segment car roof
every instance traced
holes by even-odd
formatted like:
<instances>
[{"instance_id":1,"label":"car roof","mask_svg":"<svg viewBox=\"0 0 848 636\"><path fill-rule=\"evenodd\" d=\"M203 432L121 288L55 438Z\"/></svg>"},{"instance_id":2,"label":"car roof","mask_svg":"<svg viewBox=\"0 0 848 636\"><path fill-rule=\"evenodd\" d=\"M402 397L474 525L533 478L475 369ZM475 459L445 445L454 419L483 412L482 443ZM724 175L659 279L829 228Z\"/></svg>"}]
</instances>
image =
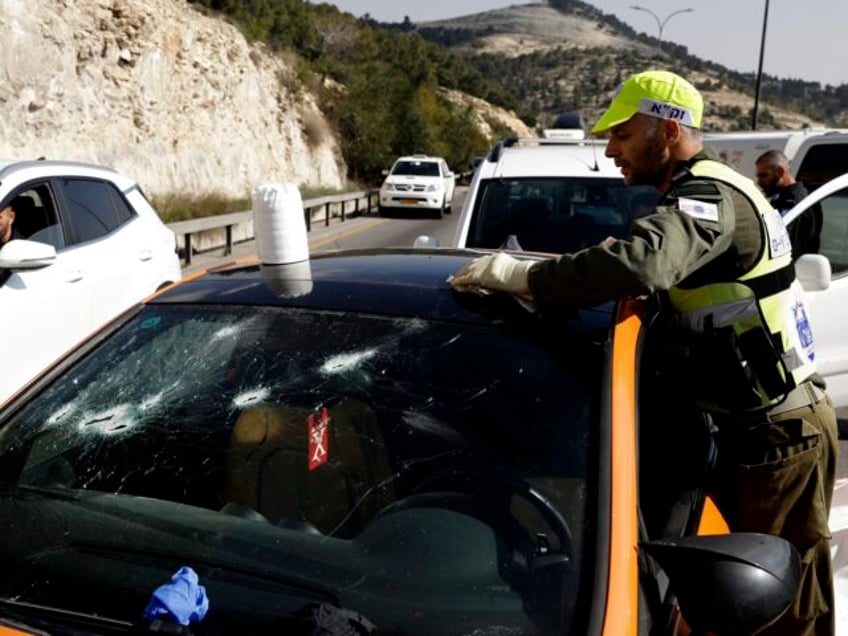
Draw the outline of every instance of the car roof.
<instances>
[{"instance_id":1,"label":"car roof","mask_svg":"<svg viewBox=\"0 0 848 636\"><path fill-rule=\"evenodd\" d=\"M95 176L108 179L117 182L135 183L132 179L120 174L111 167L90 163L60 160L35 159L13 160L0 160L0 182L12 175L19 172L31 172L33 176L41 177L56 174L79 176Z\"/></svg>"},{"instance_id":2,"label":"car roof","mask_svg":"<svg viewBox=\"0 0 848 636\"><path fill-rule=\"evenodd\" d=\"M613 160L605 156L606 140L553 140L541 139L511 139L496 145L479 167L482 176L489 178L530 177L559 177L576 176L621 178L621 174Z\"/></svg>"},{"instance_id":3,"label":"car roof","mask_svg":"<svg viewBox=\"0 0 848 636\"><path fill-rule=\"evenodd\" d=\"M432 156L420 154L415 155L401 156L396 159L395 163L402 161L411 161L434 162L438 162L443 160L443 158L438 156Z\"/></svg>"},{"instance_id":4,"label":"car roof","mask_svg":"<svg viewBox=\"0 0 848 636\"><path fill-rule=\"evenodd\" d=\"M203 304L257 306L279 306L469 322L489 322L493 316L502 317L513 312L525 312L515 300L504 294L481 295L455 292L449 285L448 278L474 257L479 256L482 251L441 248L374 248L376 249L327 251L314 254L309 261L310 279L307 293L300 295L277 295L273 289L274 266L265 266L257 262L229 264L186 279L150 299L149 304ZM575 313L572 326L576 331L597 330L605 331L611 328L613 305L609 303L598 307ZM521 257L540 258L536 256L521 253Z\"/></svg>"}]
</instances>

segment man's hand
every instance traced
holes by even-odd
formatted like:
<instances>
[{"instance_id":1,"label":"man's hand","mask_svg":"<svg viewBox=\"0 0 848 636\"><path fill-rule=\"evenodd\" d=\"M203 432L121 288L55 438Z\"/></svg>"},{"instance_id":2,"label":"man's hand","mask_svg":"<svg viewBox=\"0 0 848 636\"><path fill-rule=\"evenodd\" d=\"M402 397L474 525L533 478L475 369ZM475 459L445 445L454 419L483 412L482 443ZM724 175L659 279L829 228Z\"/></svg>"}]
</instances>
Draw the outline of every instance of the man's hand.
<instances>
[{"instance_id":1,"label":"man's hand","mask_svg":"<svg viewBox=\"0 0 848 636\"><path fill-rule=\"evenodd\" d=\"M473 260L454 275L450 282L451 286L460 291L478 288L484 288L506 292L526 298L530 296L528 281L528 271L535 262L528 260L518 260L502 252L494 254L483 256Z\"/></svg>"}]
</instances>

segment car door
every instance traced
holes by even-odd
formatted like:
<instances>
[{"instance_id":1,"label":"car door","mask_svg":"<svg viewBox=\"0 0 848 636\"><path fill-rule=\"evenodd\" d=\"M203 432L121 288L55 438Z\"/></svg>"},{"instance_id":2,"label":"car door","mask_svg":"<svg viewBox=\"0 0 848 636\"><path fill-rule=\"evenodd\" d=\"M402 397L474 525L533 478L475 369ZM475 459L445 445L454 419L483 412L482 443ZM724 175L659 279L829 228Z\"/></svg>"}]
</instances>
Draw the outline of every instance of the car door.
<instances>
[{"instance_id":1,"label":"car door","mask_svg":"<svg viewBox=\"0 0 848 636\"><path fill-rule=\"evenodd\" d=\"M57 250L55 262L47 267L15 271L0 271L0 329L4 335L4 371L0 376L0 402L6 399L56 358L74 345L90 328L92 322L93 302L92 289L86 284L81 256L77 251L65 249L64 231L58 223L53 186L49 181L28 183L17 190L0 205L4 205L14 197L27 197L33 201L33 208L25 212L27 219L15 217L22 228L27 227L26 238L52 244Z\"/></svg>"},{"instance_id":2,"label":"car door","mask_svg":"<svg viewBox=\"0 0 848 636\"><path fill-rule=\"evenodd\" d=\"M92 323L89 330L95 329L155 290L154 282L148 280L148 266L154 255L144 224L116 185L107 180L76 177L56 179L57 188L60 192L60 214L68 229L68 258L72 260L91 292L92 302Z\"/></svg>"},{"instance_id":3,"label":"car door","mask_svg":"<svg viewBox=\"0 0 848 636\"><path fill-rule=\"evenodd\" d=\"M806 292L815 347L816 362L820 373L826 378L829 392L837 407L848 407L848 339L842 322L848 302L848 173L832 180L809 195L785 215L784 220L788 223L818 204L822 212L822 227L819 253L827 257L831 266L831 283L827 290Z\"/></svg>"}]
</instances>

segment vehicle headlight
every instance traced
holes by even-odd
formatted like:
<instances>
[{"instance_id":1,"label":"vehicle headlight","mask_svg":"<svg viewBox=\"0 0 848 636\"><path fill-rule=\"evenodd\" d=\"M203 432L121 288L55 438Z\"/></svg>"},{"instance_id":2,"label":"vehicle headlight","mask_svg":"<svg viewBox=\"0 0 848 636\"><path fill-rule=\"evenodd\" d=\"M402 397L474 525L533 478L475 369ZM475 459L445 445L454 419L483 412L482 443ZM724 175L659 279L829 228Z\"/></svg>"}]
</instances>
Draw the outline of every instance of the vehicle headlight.
<instances>
[{"instance_id":1,"label":"vehicle headlight","mask_svg":"<svg viewBox=\"0 0 848 636\"><path fill-rule=\"evenodd\" d=\"M432 184L427 187L427 191L430 192L435 192L439 190L441 186L434 184Z\"/></svg>"},{"instance_id":2,"label":"vehicle headlight","mask_svg":"<svg viewBox=\"0 0 848 636\"><path fill-rule=\"evenodd\" d=\"M394 191L395 189L394 185L390 183L384 183L382 187L383 190L388 191Z\"/></svg>"}]
</instances>

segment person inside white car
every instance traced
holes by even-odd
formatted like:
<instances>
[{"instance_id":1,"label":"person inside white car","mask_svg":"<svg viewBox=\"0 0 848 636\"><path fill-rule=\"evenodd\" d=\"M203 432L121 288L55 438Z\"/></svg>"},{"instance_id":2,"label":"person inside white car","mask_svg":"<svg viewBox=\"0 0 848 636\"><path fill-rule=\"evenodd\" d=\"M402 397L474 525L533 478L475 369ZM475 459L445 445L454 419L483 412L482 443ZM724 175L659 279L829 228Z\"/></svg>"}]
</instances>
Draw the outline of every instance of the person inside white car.
<instances>
[{"instance_id":1,"label":"person inside white car","mask_svg":"<svg viewBox=\"0 0 848 636\"><path fill-rule=\"evenodd\" d=\"M0 248L11 240L24 238L13 225L15 218L15 211L11 203L0 210Z\"/></svg>"}]
</instances>

